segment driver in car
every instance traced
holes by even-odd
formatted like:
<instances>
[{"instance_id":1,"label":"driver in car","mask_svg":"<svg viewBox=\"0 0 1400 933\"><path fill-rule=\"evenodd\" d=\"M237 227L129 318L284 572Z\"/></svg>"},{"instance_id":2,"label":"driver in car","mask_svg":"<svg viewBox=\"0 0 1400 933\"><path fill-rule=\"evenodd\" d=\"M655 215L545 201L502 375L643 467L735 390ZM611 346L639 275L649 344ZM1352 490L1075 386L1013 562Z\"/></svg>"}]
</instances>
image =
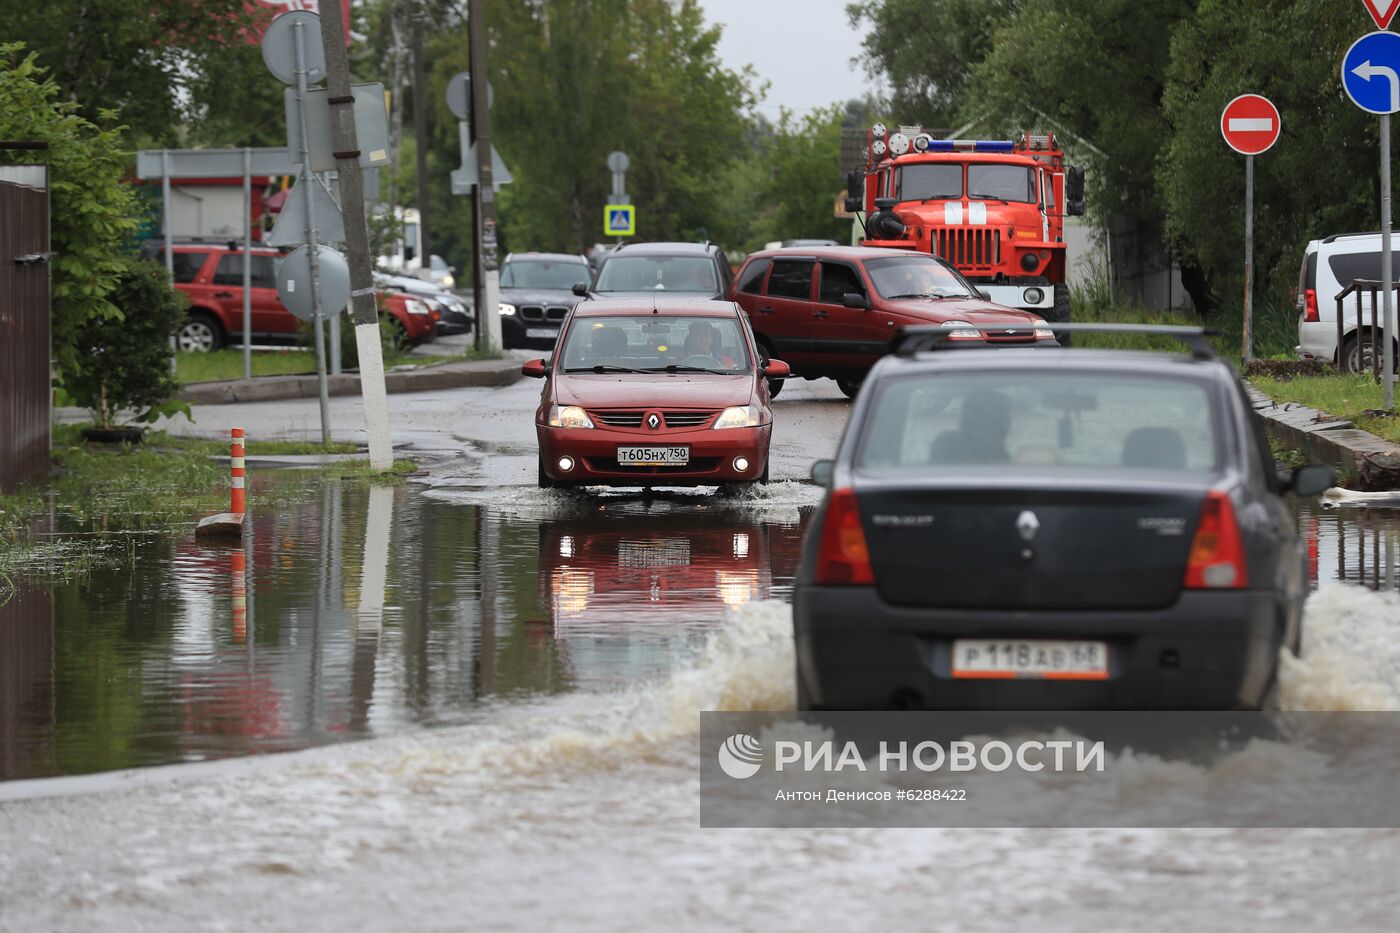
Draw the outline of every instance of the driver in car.
<instances>
[{"instance_id":1,"label":"driver in car","mask_svg":"<svg viewBox=\"0 0 1400 933\"><path fill-rule=\"evenodd\" d=\"M716 350L716 336L713 326L703 321L694 324L689 328L683 348L685 358L698 356L717 361L721 367L730 369L737 368L737 364L732 358Z\"/></svg>"}]
</instances>

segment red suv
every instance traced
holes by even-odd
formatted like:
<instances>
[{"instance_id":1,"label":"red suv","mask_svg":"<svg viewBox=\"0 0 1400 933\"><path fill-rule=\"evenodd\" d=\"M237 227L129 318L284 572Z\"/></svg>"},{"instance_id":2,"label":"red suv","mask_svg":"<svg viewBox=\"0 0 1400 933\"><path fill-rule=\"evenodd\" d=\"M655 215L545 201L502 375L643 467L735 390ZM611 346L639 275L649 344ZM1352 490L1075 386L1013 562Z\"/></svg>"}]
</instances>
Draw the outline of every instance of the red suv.
<instances>
[{"instance_id":1,"label":"red suv","mask_svg":"<svg viewBox=\"0 0 1400 933\"><path fill-rule=\"evenodd\" d=\"M176 243L173 248L174 284L189 299L188 319L177 334L178 349L187 352L206 352L222 348L231 341L241 342L243 326L243 252L235 243ZM281 303L276 290L276 276L283 253L273 248L255 247L251 254L251 338L258 343L286 343L296 339L299 321ZM426 302L405 293L380 291L379 309L394 320L401 343L410 345L434 340L438 315ZM164 264L164 247L158 245L150 252L151 258Z\"/></svg>"},{"instance_id":2,"label":"red suv","mask_svg":"<svg viewBox=\"0 0 1400 933\"><path fill-rule=\"evenodd\" d=\"M847 396L854 397L869 370L886 351L899 328L912 325L965 325L966 331L954 331L951 338L992 344L1056 346L1055 337L1038 315L991 303L950 265L937 257L905 250L861 247L802 247L759 251L747 257L728 295L746 311L764 357L787 361L794 375L809 379L832 377ZM782 384L774 382L769 389L775 396Z\"/></svg>"}]
</instances>

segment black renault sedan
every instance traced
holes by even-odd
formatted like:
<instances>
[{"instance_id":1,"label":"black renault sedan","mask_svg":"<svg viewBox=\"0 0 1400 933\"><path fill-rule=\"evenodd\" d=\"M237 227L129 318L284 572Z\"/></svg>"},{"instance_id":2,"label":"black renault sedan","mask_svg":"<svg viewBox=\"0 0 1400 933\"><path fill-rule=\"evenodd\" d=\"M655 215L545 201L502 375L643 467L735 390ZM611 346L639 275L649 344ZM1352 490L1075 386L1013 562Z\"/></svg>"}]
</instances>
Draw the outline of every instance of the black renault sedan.
<instances>
[{"instance_id":1,"label":"black renault sedan","mask_svg":"<svg viewBox=\"0 0 1400 933\"><path fill-rule=\"evenodd\" d=\"M1281 648L1298 649L1306 579L1301 545L1285 495L1316 496L1333 483L1330 467L1308 466L1280 475L1234 370L1212 353L1201 329L1131 328L1184 340L1189 355L1074 349L953 349L940 327L905 330L860 391L834 461L817 463L812 476L829 490L807 534L794 596L798 709L1231 709L1259 707L1274 682ZM1107 330L1105 325L1054 325L1056 330Z\"/></svg>"}]
</instances>

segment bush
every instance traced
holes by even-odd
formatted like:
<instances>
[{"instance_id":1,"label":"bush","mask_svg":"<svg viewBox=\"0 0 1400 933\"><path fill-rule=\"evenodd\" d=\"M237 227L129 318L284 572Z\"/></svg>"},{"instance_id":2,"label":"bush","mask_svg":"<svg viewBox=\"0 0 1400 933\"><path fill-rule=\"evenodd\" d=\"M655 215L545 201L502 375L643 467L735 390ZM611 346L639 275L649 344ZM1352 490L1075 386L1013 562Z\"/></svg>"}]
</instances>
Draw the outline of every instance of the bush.
<instances>
[{"instance_id":1,"label":"bush","mask_svg":"<svg viewBox=\"0 0 1400 933\"><path fill-rule=\"evenodd\" d=\"M174 399L179 387L172 369L170 339L185 319L187 303L183 295L169 285L165 269L152 261L130 261L119 275L109 298L120 314L113 316L93 316L76 327L74 345L83 367L64 376L63 387L82 406L89 409L97 426L110 429L122 412L134 413L134 422L150 422L159 416L182 412L189 416L188 406Z\"/></svg>"},{"instance_id":2,"label":"bush","mask_svg":"<svg viewBox=\"0 0 1400 933\"><path fill-rule=\"evenodd\" d=\"M347 313L341 316L340 329L341 360L343 369L358 369L358 352L354 322ZM397 332L395 322L391 316L381 313L379 320L380 337L383 359L388 360L400 354L404 351L397 346ZM315 343L314 332L309 322L302 321L298 325L297 340L298 344L314 351ZM323 325L326 342L326 363L328 373L330 368L330 341L331 333L328 321Z\"/></svg>"}]
</instances>

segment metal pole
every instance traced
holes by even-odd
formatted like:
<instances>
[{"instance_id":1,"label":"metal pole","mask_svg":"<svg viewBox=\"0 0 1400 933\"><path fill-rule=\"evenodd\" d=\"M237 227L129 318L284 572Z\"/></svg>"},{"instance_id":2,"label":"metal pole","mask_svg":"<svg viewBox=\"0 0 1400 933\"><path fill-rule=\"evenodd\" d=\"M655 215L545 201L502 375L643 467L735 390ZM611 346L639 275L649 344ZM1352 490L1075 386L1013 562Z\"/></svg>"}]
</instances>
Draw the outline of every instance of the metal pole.
<instances>
[{"instance_id":1,"label":"metal pole","mask_svg":"<svg viewBox=\"0 0 1400 933\"><path fill-rule=\"evenodd\" d=\"M323 445L330 442L330 429L323 316L320 294L317 230L314 217L312 187L316 182L310 167L309 138L305 99L308 85L305 58L304 24L299 20L294 23L296 77L297 81L297 105L301 130L302 147L301 152L302 167L300 183L305 186L307 209L307 240L311 281L313 314L312 323L317 364L318 390L321 421L321 438Z\"/></svg>"},{"instance_id":2,"label":"metal pole","mask_svg":"<svg viewBox=\"0 0 1400 933\"><path fill-rule=\"evenodd\" d=\"M393 468L393 455L390 437L376 292L374 285L354 117L353 97L344 38L343 12L340 4L332 2L321 5L322 39L326 62L333 150L337 165L346 234L346 250L351 284L350 307L354 323L371 468L382 472Z\"/></svg>"},{"instance_id":3,"label":"metal pole","mask_svg":"<svg viewBox=\"0 0 1400 933\"><path fill-rule=\"evenodd\" d=\"M341 331L341 323L342 311L337 311L328 316L329 332L329 361L331 374L339 376L342 372ZM329 184L327 180L327 187L329 190Z\"/></svg>"},{"instance_id":4,"label":"metal pole","mask_svg":"<svg viewBox=\"0 0 1400 933\"><path fill-rule=\"evenodd\" d=\"M1380 118L1380 149L1382 256L1383 323L1382 338L1384 348L1384 393L1383 408L1388 411L1395 410L1395 360L1393 343L1396 333L1396 326L1393 283L1391 220L1390 115L1384 113ZM1375 310L1373 301L1372 313L1374 318Z\"/></svg>"},{"instance_id":5,"label":"metal pole","mask_svg":"<svg viewBox=\"0 0 1400 933\"><path fill-rule=\"evenodd\" d=\"M170 151L162 149L162 189L165 262L170 283L174 285L175 279L174 275L172 221L171 212L172 200ZM172 334L169 339L171 354L170 368L172 373L178 373L177 347L176 335Z\"/></svg>"},{"instance_id":6,"label":"metal pole","mask_svg":"<svg viewBox=\"0 0 1400 933\"><path fill-rule=\"evenodd\" d=\"M242 277L243 283L242 314L243 373L245 381L252 378L251 367L251 259L252 237L251 184L251 149L244 147L243 152L243 198L245 229Z\"/></svg>"},{"instance_id":7,"label":"metal pole","mask_svg":"<svg viewBox=\"0 0 1400 933\"><path fill-rule=\"evenodd\" d=\"M1253 276L1253 224L1254 202L1254 157L1249 154L1246 158L1245 236L1244 301L1243 310L1242 353L1243 360L1246 364L1253 359L1252 280Z\"/></svg>"},{"instance_id":8,"label":"metal pole","mask_svg":"<svg viewBox=\"0 0 1400 933\"><path fill-rule=\"evenodd\" d=\"M417 196L419 217L419 255L420 269L426 271L431 269L431 255L428 152L430 145L427 124L429 109L423 43L424 20L427 14L426 4L420 1L413 13L411 37L412 49L412 73L416 151Z\"/></svg>"},{"instance_id":9,"label":"metal pole","mask_svg":"<svg viewBox=\"0 0 1400 933\"><path fill-rule=\"evenodd\" d=\"M487 353L496 353L501 347L499 315L495 313L499 300L499 269L497 252L496 207L494 199L491 118L488 95L487 42L484 0L469 0L469 32L471 87L473 99L473 126L478 156L478 188L480 196L480 251L483 276L482 300L485 313L479 316L484 334L478 345Z\"/></svg>"}]
</instances>

